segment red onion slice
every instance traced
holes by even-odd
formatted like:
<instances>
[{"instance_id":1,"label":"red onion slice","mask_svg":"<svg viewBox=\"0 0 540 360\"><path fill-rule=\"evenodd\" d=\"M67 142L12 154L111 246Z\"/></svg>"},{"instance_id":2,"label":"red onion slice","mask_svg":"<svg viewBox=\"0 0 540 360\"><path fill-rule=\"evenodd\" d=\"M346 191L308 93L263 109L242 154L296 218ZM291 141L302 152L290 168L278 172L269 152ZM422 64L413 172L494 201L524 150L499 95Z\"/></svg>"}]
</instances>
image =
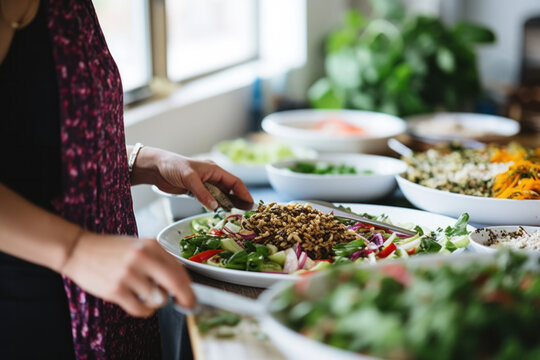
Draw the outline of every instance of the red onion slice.
<instances>
[{"instance_id":1,"label":"red onion slice","mask_svg":"<svg viewBox=\"0 0 540 360\"><path fill-rule=\"evenodd\" d=\"M306 262L307 258L307 253L303 251L302 251L298 261L298 268L302 270Z\"/></svg>"},{"instance_id":2,"label":"red onion slice","mask_svg":"<svg viewBox=\"0 0 540 360\"><path fill-rule=\"evenodd\" d=\"M300 244L298 243L297 242L295 249L295 251L297 258L300 258L301 252L302 254L302 249Z\"/></svg>"}]
</instances>

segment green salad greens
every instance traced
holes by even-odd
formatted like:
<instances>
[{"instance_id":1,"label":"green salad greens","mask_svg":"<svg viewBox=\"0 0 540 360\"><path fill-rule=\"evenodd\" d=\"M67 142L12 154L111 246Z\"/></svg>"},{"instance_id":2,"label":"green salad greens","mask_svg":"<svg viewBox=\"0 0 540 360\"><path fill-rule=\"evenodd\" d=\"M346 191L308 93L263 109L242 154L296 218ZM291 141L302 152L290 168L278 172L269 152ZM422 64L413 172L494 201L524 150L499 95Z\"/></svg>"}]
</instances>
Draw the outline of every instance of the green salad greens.
<instances>
[{"instance_id":1,"label":"green salad greens","mask_svg":"<svg viewBox=\"0 0 540 360\"><path fill-rule=\"evenodd\" d=\"M292 329L306 336L335 347L358 353L392 359L540 359L540 276L537 270L531 270L527 264L528 256L522 253L500 252L492 263L471 262L461 266L443 265L439 267L411 266L406 267L402 264L387 264L378 271L351 266L334 268L322 278L303 279L287 289L271 303L271 311L278 319Z\"/></svg>"},{"instance_id":2,"label":"green salad greens","mask_svg":"<svg viewBox=\"0 0 540 360\"><path fill-rule=\"evenodd\" d=\"M285 144L272 142L264 143L259 143L249 142L243 139L237 139L235 140L222 142L217 145L217 149L235 163L253 165L263 165L282 160L296 157L291 147Z\"/></svg>"},{"instance_id":3,"label":"green salad greens","mask_svg":"<svg viewBox=\"0 0 540 360\"><path fill-rule=\"evenodd\" d=\"M294 172L309 174L326 175L336 175L357 174L360 172L353 166L348 165L344 163L338 164L334 164L323 162L315 162L299 161L293 164L289 169ZM363 174L371 174L374 172L371 170L361 170L360 173Z\"/></svg>"}]
</instances>

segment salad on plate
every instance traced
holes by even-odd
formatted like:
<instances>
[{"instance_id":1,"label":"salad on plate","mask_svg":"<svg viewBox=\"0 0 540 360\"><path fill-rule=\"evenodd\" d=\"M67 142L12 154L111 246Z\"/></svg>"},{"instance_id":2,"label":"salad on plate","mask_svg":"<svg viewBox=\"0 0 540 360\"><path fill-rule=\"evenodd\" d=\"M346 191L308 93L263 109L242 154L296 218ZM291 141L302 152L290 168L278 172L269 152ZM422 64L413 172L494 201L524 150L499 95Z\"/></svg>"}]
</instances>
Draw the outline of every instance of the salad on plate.
<instances>
[{"instance_id":1,"label":"salad on plate","mask_svg":"<svg viewBox=\"0 0 540 360\"><path fill-rule=\"evenodd\" d=\"M435 253L452 253L467 246L469 242L467 226L468 216L465 212L454 225L444 228L430 229L414 224L398 224L403 227L417 231L415 237L376 227L365 223L341 219L313 208L308 204L289 203L284 205L275 203L265 204L261 203L255 211L245 211L234 209L229 213L221 211L214 214L193 219L191 225L192 234L182 237L179 242L181 257L199 263L222 268L248 271L293 274L302 274L341 264L367 262L373 263L381 259L406 258L420 254ZM391 224L391 219L384 215L360 214L363 216Z\"/></svg>"}]
</instances>

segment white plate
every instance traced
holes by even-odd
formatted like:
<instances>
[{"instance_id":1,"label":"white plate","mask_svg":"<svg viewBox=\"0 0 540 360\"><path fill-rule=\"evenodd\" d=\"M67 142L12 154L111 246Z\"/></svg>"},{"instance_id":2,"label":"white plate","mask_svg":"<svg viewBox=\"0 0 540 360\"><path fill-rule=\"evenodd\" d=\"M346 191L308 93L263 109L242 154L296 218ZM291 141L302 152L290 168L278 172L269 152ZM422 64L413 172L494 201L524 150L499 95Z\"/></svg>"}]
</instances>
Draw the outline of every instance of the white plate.
<instances>
[{"instance_id":1,"label":"white plate","mask_svg":"<svg viewBox=\"0 0 540 360\"><path fill-rule=\"evenodd\" d=\"M368 201L383 197L393 191L395 187L395 175L406 170L407 166L405 162L393 158L373 155L328 153L320 155L316 160L306 160L311 163L324 162L336 165L343 164L355 167L359 174L335 175L328 175L306 174L291 171L288 168L294 165L298 160L281 161L266 167L269 179L272 186L276 191L283 194L292 199L313 199L333 201ZM373 174L361 174L362 170L371 170Z\"/></svg>"},{"instance_id":2,"label":"white plate","mask_svg":"<svg viewBox=\"0 0 540 360\"><path fill-rule=\"evenodd\" d=\"M200 215L187 218L172 224L161 231L157 237L158 241L164 248L167 251L175 257L189 269L214 279L235 284L248 286L265 288L279 281L287 279L297 279L298 276L279 274L273 274L221 268L194 262L184 258L180 254L179 241L184 237L192 233L190 224L193 219L204 216L213 216L211 215ZM457 220L449 217L430 213L423 211L411 209L387 206L360 204L342 204L345 206L350 207L353 212L364 213L364 212L376 215L385 213L395 224L414 223L434 230L440 227L453 226ZM475 231L474 227L468 225L468 231ZM460 252L459 248L454 254Z\"/></svg>"},{"instance_id":3,"label":"white plate","mask_svg":"<svg viewBox=\"0 0 540 360\"><path fill-rule=\"evenodd\" d=\"M405 197L416 207L429 211L454 217L458 216L463 212L467 212L470 216L470 222L479 224L490 225L540 225L540 200L520 200L489 198L459 194L430 188L425 186L414 183L406 179L399 175L396 175L397 182Z\"/></svg>"},{"instance_id":4,"label":"white plate","mask_svg":"<svg viewBox=\"0 0 540 360\"><path fill-rule=\"evenodd\" d=\"M485 245L488 241L491 235L498 237L505 234L505 233L517 231L519 226L494 226L475 230L475 231L470 234L470 245L475 251L484 253L489 252L496 252L497 248L490 247ZM532 233L536 231L540 231L540 227L523 226L524 230L529 233Z\"/></svg>"},{"instance_id":5,"label":"white plate","mask_svg":"<svg viewBox=\"0 0 540 360\"><path fill-rule=\"evenodd\" d=\"M321 110L309 109L307 110L295 110L273 113L263 119L262 128L271 135L281 140L293 145L303 146L321 151L332 152L366 152L371 153L382 152L387 149L386 143L388 139L404 132L406 128L405 122L400 118L386 114L374 112L354 110ZM335 135L317 130L310 130L308 126L333 118L338 119L367 130L365 135Z\"/></svg>"},{"instance_id":6,"label":"white plate","mask_svg":"<svg viewBox=\"0 0 540 360\"><path fill-rule=\"evenodd\" d=\"M518 122L508 118L486 114L464 113L435 113L429 114L419 115L407 118L408 131L414 136L424 141L432 143L441 141L464 140L468 140L495 141L507 137L515 135L520 131L520 126Z\"/></svg>"}]
</instances>

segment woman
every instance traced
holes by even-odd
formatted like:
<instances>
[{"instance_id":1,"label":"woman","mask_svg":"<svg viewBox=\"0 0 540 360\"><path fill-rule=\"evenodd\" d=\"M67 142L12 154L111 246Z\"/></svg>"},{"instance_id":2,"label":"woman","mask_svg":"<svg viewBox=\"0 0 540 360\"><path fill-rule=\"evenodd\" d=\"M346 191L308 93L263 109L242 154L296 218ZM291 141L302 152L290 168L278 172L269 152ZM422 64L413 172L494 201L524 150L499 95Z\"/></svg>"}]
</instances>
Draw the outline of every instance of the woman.
<instances>
[{"instance_id":1,"label":"woman","mask_svg":"<svg viewBox=\"0 0 540 360\"><path fill-rule=\"evenodd\" d=\"M152 239L137 240L129 186L136 184L154 184L165 191L177 193L191 191L201 203L214 210L218 205L202 184L207 181L251 204L251 196L240 180L211 163L194 161L159 149L144 147L131 157L132 173L128 168L128 154L134 149L124 144L122 90L118 71L109 53L90 0L0 0L0 136L3 159L0 174L0 358L5 359L114 359L151 359L160 357L159 333L155 316L151 316L170 292L181 306L191 307L195 304L187 272Z\"/></svg>"}]
</instances>

